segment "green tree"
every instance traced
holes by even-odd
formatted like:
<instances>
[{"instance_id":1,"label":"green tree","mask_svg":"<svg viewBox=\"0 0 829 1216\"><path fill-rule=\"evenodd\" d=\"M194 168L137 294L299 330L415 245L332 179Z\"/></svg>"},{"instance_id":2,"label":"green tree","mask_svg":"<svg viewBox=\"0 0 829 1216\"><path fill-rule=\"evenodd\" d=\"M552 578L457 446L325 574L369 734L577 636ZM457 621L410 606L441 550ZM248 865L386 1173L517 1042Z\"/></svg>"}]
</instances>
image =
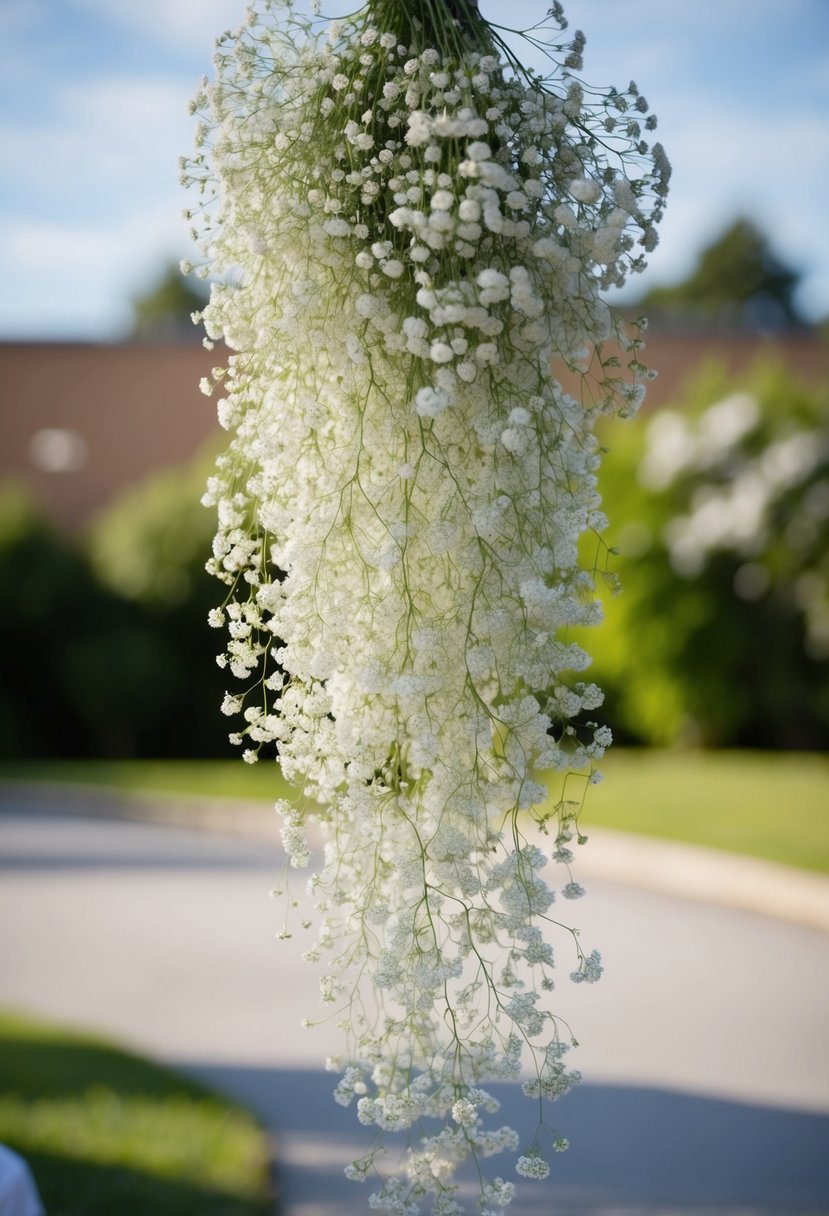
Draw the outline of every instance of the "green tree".
<instances>
[{"instance_id":1,"label":"green tree","mask_svg":"<svg viewBox=\"0 0 829 1216\"><path fill-rule=\"evenodd\" d=\"M193 324L192 313L201 311L207 302L208 292L203 284L194 285L193 281L185 279L177 265L171 262L166 265L152 285L144 292L134 297L132 302L133 320L130 337L143 340L200 339L201 331Z\"/></svg>"},{"instance_id":2,"label":"green tree","mask_svg":"<svg viewBox=\"0 0 829 1216\"><path fill-rule=\"evenodd\" d=\"M642 299L639 306L656 321L712 325L725 328L778 329L802 327L805 323L794 302L794 296L800 277L798 272L778 258L766 236L748 219L738 219L715 241L702 251L695 268L686 280L672 286L654 288Z\"/></svg>"}]
</instances>

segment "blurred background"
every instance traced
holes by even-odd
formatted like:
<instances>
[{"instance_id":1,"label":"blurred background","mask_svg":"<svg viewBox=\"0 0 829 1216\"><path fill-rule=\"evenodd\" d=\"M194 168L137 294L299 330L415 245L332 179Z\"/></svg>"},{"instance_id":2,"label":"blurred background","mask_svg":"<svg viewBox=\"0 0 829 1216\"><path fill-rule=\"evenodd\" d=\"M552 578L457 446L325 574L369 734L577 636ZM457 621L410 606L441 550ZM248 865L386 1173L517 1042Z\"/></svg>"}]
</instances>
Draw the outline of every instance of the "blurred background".
<instances>
[{"instance_id":1,"label":"blurred background","mask_svg":"<svg viewBox=\"0 0 829 1216\"><path fill-rule=\"evenodd\" d=\"M0 758L227 757L226 722L216 711L226 682L212 660L217 643L204 618L218 592L202 570L214 524L198 501L219 437L212 404L198 393L198 381L220 357L204 351L189 315L201 303L199 280L180 278L177 261L190 252L175 161L192 140L185 102L210 62L212 36L242 15L237 0L150 0L138 6L107 0L5 0L0 9L0 140L7 184L2 200L0 311L0 629ZM635 79L654 105L675 173L663 236L648 271L622 293L620 307L650 316L646 361L659 371L639 420L606 428L602 488L611 525L596 561L621 579L625 594L608 598L606 627L587 640L617 738L631 745L822 749L829 729L828 406L829 230L823 216L829 176L829 13L821 0L799 0L788 7L745 0L704 0L693 6L572 0L567 15L588 32L585 78L597 84ZM539 4L490 2L482 10L494 22L518 27L539 18Z\"/></svg>"},{"instance_id":2,"label":"blurred background","mask_svg":"<svg viewBox=\"0 0 829 1216\"><path fill-rule=\"evenodd\" d=\"M562 1124L585 1132L558 1181L556 1209L570 1216L624 1210L781 1214L827 1212L826 928L829 923L829 231L829 9L824 0L568 1L567 17L587 34L584 79L596 85L637 83L652 105L675 173L661 240L647 271L614 300L625 313L650 316L645 361L658 371L638 420L606 424L601 488L611 527L584 542L607 610L604 627L584 635L617 744L602 765L610 779L589 794L581 825L634 833L627 852L613 833L586 849L587 927L608 950L608 991L592 1016L584 1009L587 1085ZM223 434L198 383L223 356L205 351L189 316L205 298L177 266L191 252L176 160L193 142L186 104L211 62L213 37L242 18L242 0L0 0L0 664L1 1002L113 1034L242 1098L278 1131L286 1212L344 1213L335 1125L318 1040L299 1039L297 1021L316 1008L315 981L296 954L274 956L275 915L264 899L280 859L269 807L283 791L273 765L241 765L219 710L227 678L214 664L217 636L205 622L221 588L203 572L215 523L198 501ZM103 1044L0 1010L0 1137L28 1156L51 1212L260 1215L272 1210L266 1139L191 1084ZM545 0L479 0L489 20L518 28L544 16ZM117 812L161 819L248 834L245 842L103 819ZM255 800L243 830L227 808L237 798ZM710 853L674 849L664 839L726 851L712 871ZM216 1120L234 1141L217 1150ZM154 803L123 799L153 790Z\"/></svg>"}]
</instances>

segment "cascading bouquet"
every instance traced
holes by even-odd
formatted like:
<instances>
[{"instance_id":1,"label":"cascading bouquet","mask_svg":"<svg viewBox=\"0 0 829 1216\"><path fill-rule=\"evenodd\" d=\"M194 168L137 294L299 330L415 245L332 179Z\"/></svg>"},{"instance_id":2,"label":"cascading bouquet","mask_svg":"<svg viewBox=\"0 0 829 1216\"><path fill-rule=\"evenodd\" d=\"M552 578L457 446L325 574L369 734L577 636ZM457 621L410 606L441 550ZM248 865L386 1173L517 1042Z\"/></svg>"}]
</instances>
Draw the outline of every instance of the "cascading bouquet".
<instances>
[{"instance_id":1,"label":"cascading bouquet","mask_svg":"<svg viewBox=\"0 0 829 1216\"><path fill-rule=\"evenodd\" d=\"M196 236L206 258L196 272L215 277L203 324L234 352L203 388L221 387L220 421L233 436L205 495L220 517L210 568L227 586L226 601L210 618L231 635L220 662L246 685L222 706L245 721L232 738L254 762L262 746L275 743L283 773L302 792L277 805L292 866L311 863L306 825L321 825L325 860L308 884L321 918L318 940L306 957L322 964L321 995L346 1033L335 1098L378 1132L369 1152L346 1169L348 1177L379 1179L370 1208L410 1216L429 1198L439 1216L461 1213L455 1167L519 1145L515 1131L485 1125L497 1104L483 1086L491 1079L517 1078L529 1058L525 1093L538 1100L557 1098L579 1079L563 1062L572 1035L551 1009L554 931L562 933L573 981L595 981L602 965L552 913L556 882L543 871L553 856L565 899L583 894L570 872L579 798L551 799L537 775L545 770L589 782L611 736L589 717L603 697L582 675L590 658L567 637L568 626L598 622L593 569L579 563L580 538L605 526L596 489L598 415L634 412L645 389L638 329L623 330L599 294L642 267L661 215L669 171L663 151L644 142L655 123L636 87L592 93L577 79L584 37L555 42L565 24L559 4L528 37L551 64L545 79L527 70L471 0L374 0L344 21L301 16L289 0L258 0L240 30L218 40L215 82L199 86L197 152L184 166L185 181L198 192ZM533 1179L549 1174L544 1148L567 1147L540 1117L535 1141L518 1156L517 1173ZM511 1201L514 1185L478 1171L481 1211L492 1216ZM408 1132L408 1148L397 1172L380 1160L384 1130ZM550 373L554 359L578 375L579 393L567 394ZM539 826L553 846L545 851L528 838Z\"/></svg>"}]
</instances>

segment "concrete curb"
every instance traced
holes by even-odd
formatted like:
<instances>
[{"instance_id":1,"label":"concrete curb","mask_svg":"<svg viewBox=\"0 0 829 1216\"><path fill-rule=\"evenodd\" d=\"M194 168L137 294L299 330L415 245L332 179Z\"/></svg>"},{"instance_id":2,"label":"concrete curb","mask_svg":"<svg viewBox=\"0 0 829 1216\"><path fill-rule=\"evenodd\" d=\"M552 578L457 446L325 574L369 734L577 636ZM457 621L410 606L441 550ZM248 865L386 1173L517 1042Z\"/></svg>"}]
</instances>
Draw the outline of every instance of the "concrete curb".
<instances>
[{"instance_id":1,"label":"concrete curb","mask_svg":"<svg viewBox=\"0 0 829 1216\"><path fill-rule=\"evenodd\" d=\"M589 846L577 852L577 878L604 880L674 897L724 906L789 921L829 934L829 877L747 856L602 829L591 830ZM207 831L275 842L278 838L277 821L261 803L162 793L128 794L95 786L29 782L1 782L0 787L0 811L23 805L42 812L134 820L183 829Z\"/></svg>"},{"instance_id":2,"label":"concrete curb","mask_svg":"<svg viewBox=\"0 0 829 1216\"><path fill-rule=\"evenodd\" d=\"M636 836L602 828L589 831L589 844L576 855L577 876L586 880L593 877L684 899L720 905L797 923L829 934L829 877L760 859L712 849Z\"/></svg>"}]
</instances>

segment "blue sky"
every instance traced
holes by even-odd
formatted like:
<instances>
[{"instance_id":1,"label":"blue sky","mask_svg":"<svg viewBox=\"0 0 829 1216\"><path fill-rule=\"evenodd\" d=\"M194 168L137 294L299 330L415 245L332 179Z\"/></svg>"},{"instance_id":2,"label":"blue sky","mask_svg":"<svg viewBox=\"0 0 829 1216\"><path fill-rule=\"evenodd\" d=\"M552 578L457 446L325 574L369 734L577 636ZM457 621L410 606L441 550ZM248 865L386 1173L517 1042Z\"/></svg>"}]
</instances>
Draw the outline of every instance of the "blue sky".
<instances>
[{"instance_id":1,"label":"blue sky","mask_svg":"<svg viewBox=\"0 0 829 1216\"><path fill-rule=\"evenodd\" d=\"M0 0L0 160L4 185L0 191L0 337L111 340L129 325L129 298L148 284L166 259L190 255L175 162L190 147L192 124L184 109L199 76L210 69L213 37L242 18L245 0ZM699 249L739 213L750 216L766 230L779 254L803 272L800 306L813 319L829 314L829 3L819 0L565 0L571 29L581 27L587 35L584 78L592 84L624 86L633 77L660 118L659 135L676 170L660 245L638 285L672 281L689 270ZM481 9L491 21L516 26L533 24L547 9L545 0L481 0Z\"/></svg>"}]
</instances>

